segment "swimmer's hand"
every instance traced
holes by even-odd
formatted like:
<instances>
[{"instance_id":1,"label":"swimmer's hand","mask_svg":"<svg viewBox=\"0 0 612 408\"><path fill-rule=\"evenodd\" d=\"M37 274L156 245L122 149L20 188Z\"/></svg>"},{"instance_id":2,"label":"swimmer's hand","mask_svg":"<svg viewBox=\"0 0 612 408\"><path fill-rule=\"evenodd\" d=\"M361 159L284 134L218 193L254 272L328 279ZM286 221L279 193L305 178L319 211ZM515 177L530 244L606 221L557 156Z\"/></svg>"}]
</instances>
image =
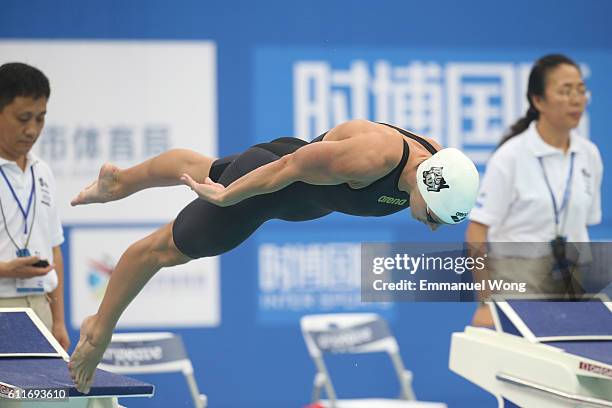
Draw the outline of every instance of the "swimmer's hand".
<instances>
[{"instance_id":1,"label":"swimmer's hand","mask_svg":"<svg viewBox=\"0 0 612 408\"><path fill-rule=\"evenodd\" d=\"M235 204L235 203L228 201L225 197L226 187L213 181L208 176L203 183L199 183L194 180L187 174L183 174L181 177L181 181L192 189L199 197L199 198L221 207L229 206Z\"/></svg>"}]
</instances>

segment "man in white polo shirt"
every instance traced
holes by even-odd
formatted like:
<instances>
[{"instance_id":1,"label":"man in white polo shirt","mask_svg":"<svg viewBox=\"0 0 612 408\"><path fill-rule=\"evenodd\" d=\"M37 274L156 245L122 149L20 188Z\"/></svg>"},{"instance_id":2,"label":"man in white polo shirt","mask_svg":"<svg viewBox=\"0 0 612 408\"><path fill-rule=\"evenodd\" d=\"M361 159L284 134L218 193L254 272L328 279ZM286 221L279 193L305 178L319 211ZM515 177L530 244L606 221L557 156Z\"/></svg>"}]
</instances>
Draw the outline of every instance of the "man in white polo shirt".
<instances>
[{"instance_id":1,"label":"man in white polo shirt","mask_svg":"<svg viewBox=\"0 0 612 408\"><path fill-rule=\"evenodd\" d=\"M62 228L55 202L55 180L47 164L30 152L40 135L44 125L47 103L50 93L49 82L43 73L36 68L20 63L10 63L0 66L0 231L0 307L31 307L67 351L70 344L65 324L63 286L63 264L60 246L64 240Z\"/></svg>"}]
</instances>

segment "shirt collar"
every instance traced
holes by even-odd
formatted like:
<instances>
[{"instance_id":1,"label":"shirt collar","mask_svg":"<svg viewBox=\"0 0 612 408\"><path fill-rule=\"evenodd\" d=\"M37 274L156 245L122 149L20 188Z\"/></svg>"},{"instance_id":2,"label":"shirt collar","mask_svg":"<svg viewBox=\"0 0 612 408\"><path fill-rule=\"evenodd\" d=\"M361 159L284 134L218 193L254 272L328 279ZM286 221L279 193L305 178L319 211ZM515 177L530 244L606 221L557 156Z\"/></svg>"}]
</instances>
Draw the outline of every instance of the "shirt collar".
<instances>
[{"instance_id":1,"label":"shirt collar","mask_svg":"<svg viewBox=\"0 0 612 408\"><path fill-rule=\"evenodd\" d=\"M37 163L40 159L33 153L32 152L28 152L26 156L26 170L33 165ZM8 165L12 164L16 166L17 166L16 162L11 160L6 159L2 157L0 157L0 166Z\"/></svg>"},{"instance_id":2,"label":"shirt collar","mask_svg":"<svg viewBox=\"0 0 612 408\"><path fill-rule=\"evenodd\" d=\"M552 146L543 141L536 128L537 121L532 121L526 133L528 146L535 155L539 157L550 155L565 155L565 152L561 149ZM578 153L578 142L575 138L579 137L574 131L570 131L570 144L568 152L574 153Z\"/></svg>"}]
</instances>

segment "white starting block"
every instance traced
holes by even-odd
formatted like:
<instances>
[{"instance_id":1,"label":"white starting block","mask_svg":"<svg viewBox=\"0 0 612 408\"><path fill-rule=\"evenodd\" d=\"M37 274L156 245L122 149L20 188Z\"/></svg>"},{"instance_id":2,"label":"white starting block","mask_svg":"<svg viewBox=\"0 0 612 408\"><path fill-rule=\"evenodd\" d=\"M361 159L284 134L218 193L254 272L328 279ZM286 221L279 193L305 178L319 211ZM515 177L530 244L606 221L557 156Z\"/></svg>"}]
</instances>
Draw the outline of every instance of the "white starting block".
<instances>
[{"instance_id":1,"label":"white starting block","mask_svg":"<svg viewBox=\"0 0 612 408\"><path fill-rule=\"evenodd\" d=\"M117 398L143 396L152 397L154 392L153 386L134 379L114 374L98 369L88 396L77 391L71 378L67 366L69 357L35 313L30 308L0 308L0 408L120 408Z\"/></svg>"},{"instance_id":2,"label":"white starting block","mask_svg":"<svg viewBox=\"0 0 612 408\"><path fill-rule=\"evenodd\" d=\"M500 407L543 408L612 407L612 303L603 298L593 298L588 301L574 302L560 302L548 300L517 300L497 301L490 304L496 326L496 331L482 328L467 327L464 332L452 334L450 361L450 369L496 396Z\"/></svg>"}]
</instances>

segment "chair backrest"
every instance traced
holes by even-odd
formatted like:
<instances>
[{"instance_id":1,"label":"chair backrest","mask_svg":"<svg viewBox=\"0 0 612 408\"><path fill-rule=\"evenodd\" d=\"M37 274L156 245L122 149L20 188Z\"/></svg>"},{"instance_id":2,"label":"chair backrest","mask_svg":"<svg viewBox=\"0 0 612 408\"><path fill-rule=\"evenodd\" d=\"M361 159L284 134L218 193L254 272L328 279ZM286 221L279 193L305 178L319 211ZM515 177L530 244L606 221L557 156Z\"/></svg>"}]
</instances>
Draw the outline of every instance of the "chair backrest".
<instances>
[{"instance_id":1,"label":"chair backrest","mask_svg":"<svg viewBox=\"0 0 612 408\"><path fill-rule=\"evenodd\" d=\"M207 397L200 392L194 377L193 366L187 355L181 336L168 332L150 332L148 333L119 333L113 334L110 344L104 354L99 368L116 373L129 374L170 373L181 372L184 376L193 400L194 408L207 408Z\"/></svg>"},{"instance_id":2,"label":"chair backrest","mask_svg":"<svg viewBox=\"0 0 612 408\"><path fill-rule=\"evenodd\" d=\"M361 353L384 352L394 354L398 352L398 346L385 320L377 314L371 313L349 313L345 314L334 314L308 315L301 318L301 327L308 350L311 357L319 356L324 353Z\"/></svg>"},{"instance_id":3,"label":"chair backrest","mask_svg":"<svg viewBox=\"0 0 612 408\"><path fill-rule=\"evenodd\" d=\"M104 354L99 368L117 373L128 374L159 373L182 372L187 375L193 372L193 368L185 350L181 337L173 333L165 332L155 332L151 333L121 333L113 334L111 342Z\"/></svg>"},{"instance_id":4,"label":"chair backrest","mask_svg":"<svg viewBox=\"0 0 612 408\"><path fill-rule=\"evenodd\" d=\"M402 399L411 400L415 399L411 384L412 373L405 369L399 351L399 347L386 322L382 317L374 313L347 313L345 314L332 314L310 315L302 317L301 322L302 333L309 353L317 368L317 374L315 378L315 391L312 398L317 401L320 387L324 387L331 403L332 408L336 406L337 396L328 371L323 358L324 353L365 353L386 352L392 361L400 386Z\"/></svg>"}]
</instances>

